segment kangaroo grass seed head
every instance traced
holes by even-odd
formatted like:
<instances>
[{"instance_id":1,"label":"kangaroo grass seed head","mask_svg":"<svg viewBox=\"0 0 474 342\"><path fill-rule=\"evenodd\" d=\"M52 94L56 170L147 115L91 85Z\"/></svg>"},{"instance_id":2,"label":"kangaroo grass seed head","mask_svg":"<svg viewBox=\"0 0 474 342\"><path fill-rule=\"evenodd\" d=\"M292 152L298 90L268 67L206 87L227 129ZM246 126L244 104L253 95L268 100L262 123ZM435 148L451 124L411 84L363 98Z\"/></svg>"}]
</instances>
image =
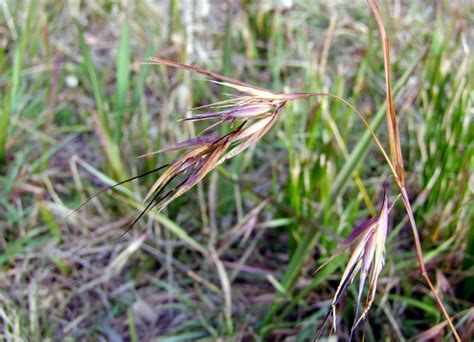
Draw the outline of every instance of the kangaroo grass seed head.
<instances>
[{"instance_id":1,"label":"kangaroo grass seed head","mask_svg":"<svg viewBox=\"0 0 474 342\"><path fill-rule=\"evenodd\" d=\"M240 153L260 140L273 126L280 115L286 103L291 100L295 100L318 95L316 94L280 94L211 72L184 64L153 57L146 60L145 64L156 64L174 67L205 75L215 79L213 82L233 89L243 94L230 99L202 106L194 109L207 109L205 113L198 113L180 121L199 121L218 120L196 136L169 147L140 156L142 157L165 152L188 149L185 153L166 165L146 173L146 174L162 172L144 198L145 208L126 229L125 234L150 210L156 208L157 212L161 211L171 202L188 191L199 182L218 165ZM206 133L223 123L223 122L232 122L231 132L221 136ZM93 197L106 190L117 186L116 185L103 189ZM123 185L129 179L118 183Z\"/></svg>"},{"instance_id":2,"label":"kangaroo grass seed head","mask_svg":"<svg viewBox=\"0 0 474 342\"><path fill-rule=\"evenodd\" d=\"M159 212L172 201L188 191L218 165L240 153L261 139L275 123L287 101L306 97L306 95L294 94L280 94L211 72L184 64L153 57L146 60L145 64L156 64L174 67L206 75L215 79L215 83L234 89L244 94L231 99L199 107L202 109L221 109L214 111L208 111L185 118L180 121L197 121L218 120L216 123L207 128L197 136L162 150L148 154L193 148L170 163L167 169L156 181L144 199L148 204L145 211L156 207ZM240 122L239 126L223 136L201 135L227 120L233 123ZM172 185L179 178L185 178L177 185ZM166 193L166 188L170 189Z\"/></svg>"},{"instance_id":3,"label":"kangaroo grass seed head","mask_svg":"<svg viewBox=\"0 0 474 342\"><path fill-rule=\"evenodd\" d=\"M378 279L384 264L385 245L388 227L388 216L394 204L388 206L387 183L384 186L384 192L381 207L378 215L366 220L352 231L348 237L325 263L318 268L318 271L330 262L338 255L350 247L353 247L349 259L341 277L339 284L335 293L331 304L332 308L328 313L317 333L317 339L321 334L331 311L333 319L333 328L336 332L336 309L348 287L353 281L358 274L360 274L359 290L356 305L355 319L351 331L351 337L364 319L370 309L375 297ZM360 311L362 295L367 278L369 281L368 292L362 313Z\"/></svg>"}]
</instances>

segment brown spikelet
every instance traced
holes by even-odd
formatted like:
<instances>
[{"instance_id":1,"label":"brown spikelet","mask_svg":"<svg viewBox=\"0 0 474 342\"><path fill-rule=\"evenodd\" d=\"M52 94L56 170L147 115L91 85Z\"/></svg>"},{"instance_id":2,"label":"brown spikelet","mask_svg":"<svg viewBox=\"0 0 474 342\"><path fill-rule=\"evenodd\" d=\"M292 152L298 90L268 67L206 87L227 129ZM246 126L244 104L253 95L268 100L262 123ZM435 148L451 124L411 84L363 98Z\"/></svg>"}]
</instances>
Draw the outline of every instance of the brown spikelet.
<instances>
[{"instance_id":1,"label":"brown spikelet","mask_svg":"<svg viewBox=\"0 0 474 342\"><path fill-rule=\"evenodd\" d=\"M358 273L360 273L359 291L356 303L356 308L355 319L351 331L351 337L362 321L366 318L367 314L371 307L375 297L378 279L384 264L385 245L388 226L388 216L394 204L388 205L387 185L385 185L382 203L379 215L373 217L365 221L355 229L326 262L318 268L318 271L330 262L338 255L353 245L353 249L342 275L336 291L333 297L332 304L333 330L336 331L336 320L337 306L340 302L349 285L353 282ZM369 281L369 286L368 293L362 313L360 313L360 303L367 278ZM315 338L319 338L324 328L325 323L329 316L328 314L321 325Z\"/></svg>"}]
</instances>

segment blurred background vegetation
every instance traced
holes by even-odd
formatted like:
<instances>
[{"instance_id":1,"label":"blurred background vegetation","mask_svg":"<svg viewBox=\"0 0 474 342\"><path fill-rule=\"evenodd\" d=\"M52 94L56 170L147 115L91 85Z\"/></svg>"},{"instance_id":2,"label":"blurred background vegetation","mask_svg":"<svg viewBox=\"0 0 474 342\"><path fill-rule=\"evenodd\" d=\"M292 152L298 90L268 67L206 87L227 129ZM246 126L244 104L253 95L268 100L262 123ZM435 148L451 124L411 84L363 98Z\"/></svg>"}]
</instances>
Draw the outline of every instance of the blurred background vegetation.
<instances>
[{"instance_id":1,"label":"blurred background vegetation","mask_svg":"<svg viewBox=\"0 0 474 342\"><path fill-rule=\"evenodd\" d=\"M177 121L186 109L222 99L230 91L189 73L140 63L148 56L158 56L198 66L277 91L331 92L352 102L368 119L385 142L383 57L377 29L365 1L254 0L226 1L203 0L125 1L8 1L0 1L0 339L33 341L54 340L169 341L202 340L308 340L329 308L347 256L342 255L315 276L314 272L356 225L378 210L383 182L391 172L357 117L343 104L324 98L291 103L270 133L253 148L220 167L195 188L157 215L146 215L130 233L120 239L121 230L142 208L140 202L157 177L149 174L96 198L72 217L67 214L100 188L149 170L176 157L176 153L136 158L194 135L201 127ZM379 1L392 44L392 66L395 104L398 109L408 188L414 204L427 268L461 335L470 340L473 332L474 254L473 206L474 174L473 84L474 8L472 1L389 1ZM410 231L402 206L398 203L391 218L386 259L375 304L365 325L367 340L403 340L422 334L438 339L450 333L419 272ZM355 286L351 287L338 324L338 337L347 339L354 313Z\"/></svg>"}]
</instances>

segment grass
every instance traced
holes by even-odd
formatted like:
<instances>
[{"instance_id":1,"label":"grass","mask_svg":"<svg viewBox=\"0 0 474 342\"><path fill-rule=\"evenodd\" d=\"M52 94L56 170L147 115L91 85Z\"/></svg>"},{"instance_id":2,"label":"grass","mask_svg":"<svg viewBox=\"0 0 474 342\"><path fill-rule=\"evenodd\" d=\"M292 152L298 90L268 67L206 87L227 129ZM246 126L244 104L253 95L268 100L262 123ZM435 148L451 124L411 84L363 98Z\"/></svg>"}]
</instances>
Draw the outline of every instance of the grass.
<instances>
[{"instance_id":1,"label":"grass","mask_svg":"<svg viewBox=\"0 0 474 342\"><path fill-rule=\"evenodd\" d=\"M366 3L324 5L302 0L288 8L246 0L229 8L224 2L199 2L192 6L180 1L129 4L109 3L5 2L0 13L0 82L2 109L0 120L0 319L0 339L37 340L116 339L182 341L197 339L257 340L307 340L320 325L330 306L348 258L345 252L314 276L314 270L328 259L353 228L379 210L382 185L391 172L370 135L352 111L340 102L325 97L287 103L278 121L259 143L216 169L195 188L174 201L163 212L146 214L132 231L121 237L123 230L140 213L144 196L157 180L152 173L95 197L73 216L67 214L99 189L173 161L181 154L175 152L136 158L187 139L206 126L197 121L191 125L177 121L189 107L215 102L236 91L229 87L220 87L197 76L162 67L138 64L146 57L156 56L187 63L278 92L329 92L348 100L366 117L384 145L387 140L385 117L384 63L378 29ZM448 4L380 2L382 17L391 40L392 94L397 111L406 187L418 226L426 268L462 339L471 339L474 244L472 192L474 163L472 27L474 9L468 0ZM385 266L379 277L378 293L364 326L366 339L407 339L432 332L444 338L454 339L419 271L412 236L401 200L389 218ZM358 288L355 281L338 312L337 335L342 339L350 337ZM394 201L395 186L388 201Z\"/></svg>"},{"instance_id":2,"label":"grass","mask_svg":"<svg viewBox=\"0 0 474 342\"><path fill-rule=\"evenodd\" d=\"M33 14L35 10L35 6L36 2L32 1L25 10L27 17L25 22L21 29L21 36L15 47L13 55L13 64L11 68L11 76L8 88L4 93L2 90L2 112L0 118L0 161L4 164L6 151L12 113L14 113L18 110L20 94L20 73L23 67L24 60L27 46L31 34L32 26ZM6 61L7 57L2 59Z\"/></svg>"}]
</instances>

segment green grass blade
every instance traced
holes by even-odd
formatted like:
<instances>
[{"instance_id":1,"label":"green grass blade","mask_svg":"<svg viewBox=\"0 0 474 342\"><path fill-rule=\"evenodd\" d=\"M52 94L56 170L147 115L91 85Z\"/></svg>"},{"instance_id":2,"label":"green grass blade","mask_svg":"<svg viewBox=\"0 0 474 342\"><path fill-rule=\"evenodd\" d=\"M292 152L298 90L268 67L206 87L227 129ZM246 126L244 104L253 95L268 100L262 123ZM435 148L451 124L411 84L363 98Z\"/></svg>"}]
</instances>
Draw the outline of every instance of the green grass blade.
<instances>
[{"instance_id":1,"label":"green grass blade","mask_svg":"<svg viewBox=\"0 0 474 342\"><path fill-rule=\"evenodd\" d=\"M467 230L469 230L463 263L463 269L468 272L474 273L474 231L472 228ZM474 291L474 277L472 276L465 279L464 286L464 292L463 294L465 299L472 298ZM470 216L471 222L474 222L474 211L471 207Z\"/></svg>"},{"instance_id":2,"label":"green grass blade","mask_svg":"<svg viewBox=\"0 0 474 342\"><path fill-rule=\"evenodd\" d=\"M107 186L114 186L118 181L111 178L102 172L98 170L88 163L82 159L76 158L75 161L83 167L87 171L95 177L96 177ZM139 199L134 192L133 192L124 185L120 185L115 188L115 190L130 198L134 199L138 201ZM122 179L118 180L121 181Z\"/></svg>"},{"instance_id":3,"label":"green grass blade","mask_svg":"<svg viewBox=\"0 0 474 342\"><path fill-rule=\"evenodd\" d=\"M208 336L208 333L204 331L198 331L194 332L190 332L179 334L175 334L168 336L163 336L159 338L159 342L179 342L184 341L201 340Z\"/></svg>"},{"instance_id":4,"label":"green grass blade","mask_svg":"<svg viewBox=\"0 0 474 342\"><path fill-rule=\"evenodd\" d=\"M102 88L100 84L94 63L93 63L89 48L85 40L82 30L78 24L77 28L79 35L79 39L80 47L82 54L83 59L84 57L84 62L89 78L91 82L92 90L95 101L98 116L107 133L110 131L110 127L108 125L108 119L105 113L102 94L103 94Z\"/></svg>"},{"instance_id":5,"label":"green grass blade","mask_svg":"<svg viewBox=\"0 0 474 342\"><path fill-rule=\"evenodd\" d=\"M202 245L194 239L180 226L170 219L164 215L160 213L156 213L148 210L147 214L151 218L157 222L161 224L173 234L193 249L205 255L207 253L207 249ZM139 203L135 201L126 200L126 202L137 209L141 212L146 208Z\"/></svg>"},{"instance_id":6,"label":"green grass blade","mask_svg":"<svg viewBox=\"0 0 474 342\"><path fill-rule=\"evenodd\" d=\"M126 22L122 29L120 44L117 61L117 77L116 104L116 115L114 137L117 144L120 143L122 135L121 129L126 107L127 96L129 85L129 75L130 53L130 42L129 37L130 33L128 22Z\"/></svg>"},{"instance_id":7,"label":"green grass blade","mask_svg":"<svg viewBox=\"0 0 474 342\"><path fill-rule=\"evenodd\" d=\"M127 312L128 318L128 323L130 339L131 342L136 342L138 341L138 337L136 324L134 315L132 309L129 308Z\"/></svg>"},{"instance_id":8,"label":"green grass blade","mask_svg":"<svg viewBox=\"0 0 474 342\"><path fill-rule=\"evenodd\" d=\"M14 54L13 69L10 91L5 100L5 104L0 111L0 164L5 162L7 141L10 128L10 122L12 114L15 112L17 106L18 94L20 82L20 72L23 66L25 50L30 39L33 16L36 6L36 1L31 1L29 4L28 13L26 23L21 35L20 41L16 47Z\"/></svg>"},{"instance_id":9,"label":"green grass blade","mask_svg":"<svg viewBox=\"0 0 474 342\"><path fill-rule=\"evenodd\" d=\"M88 47L85 41L83 33L79 25L77 23L77 28L79 35L80 48L84 59L84 63L90 80L97 110L97 124L99 127L98 133L101 139L105 153L109 161L114 172L119 179L124 179L128 178L120 154L120 148L111 138L109 122L110 122L109 118L106 114L103 99L103 91Z\"/></svg>"},{"instance_id":10,"label":"green grass blade","mask_svg":"<svg viewBox=\"0 0 474 342\"><path fill-rule=\"evenodd\" d=\"M405 296L401 296L393 294L388 294L388 298L394 301L401 302L402 302L408 305L422 310L431 315L437 319L441 318L440 317L440 313L438 309L432 305L425 303L420 300Z\"/></svg>"}]
</instances>

